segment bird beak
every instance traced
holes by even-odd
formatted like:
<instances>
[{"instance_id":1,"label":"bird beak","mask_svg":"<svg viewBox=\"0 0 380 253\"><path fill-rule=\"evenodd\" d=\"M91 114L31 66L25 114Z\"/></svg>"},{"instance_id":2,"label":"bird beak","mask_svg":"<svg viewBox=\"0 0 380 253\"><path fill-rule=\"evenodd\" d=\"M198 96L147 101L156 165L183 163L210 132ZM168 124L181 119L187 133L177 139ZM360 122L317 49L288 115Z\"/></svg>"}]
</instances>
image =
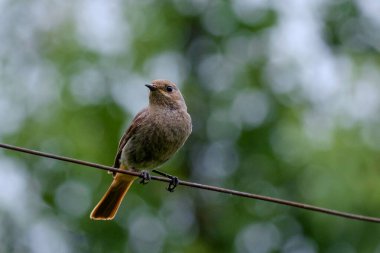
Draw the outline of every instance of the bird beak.
<instances>
[{"instance_id":1,"label":"bird beak","mask_svg":"<svg viewBox=\"0 0 380 253\"><path fill-rule=\"evenodd\" d=\"M145 84L145 86L149 88L150 91L154 91L158 89L157 88L155 85L149 84Z\"/></svg>"}]
</instances>

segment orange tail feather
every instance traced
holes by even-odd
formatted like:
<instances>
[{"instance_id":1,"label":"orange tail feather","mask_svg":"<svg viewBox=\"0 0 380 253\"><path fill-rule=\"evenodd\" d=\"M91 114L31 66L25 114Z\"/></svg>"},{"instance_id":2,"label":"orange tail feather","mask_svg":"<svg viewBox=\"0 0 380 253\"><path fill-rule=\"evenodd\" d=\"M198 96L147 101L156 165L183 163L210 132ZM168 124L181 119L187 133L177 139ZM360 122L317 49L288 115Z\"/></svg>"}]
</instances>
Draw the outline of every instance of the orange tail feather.
<instances>
[{"instance_id":1,"label":"orange tail feather","mask_svg":"<svg viewBox=\"0 0 380 253\"><path fill-rule=\"evenodd\" d=\"M118 173L115 177L111 185L105 194L90 214L90 218L96 220L112 220L115 216L120 205L125 195L136 178L136 177Z\"/></svg>"}]
</instances>

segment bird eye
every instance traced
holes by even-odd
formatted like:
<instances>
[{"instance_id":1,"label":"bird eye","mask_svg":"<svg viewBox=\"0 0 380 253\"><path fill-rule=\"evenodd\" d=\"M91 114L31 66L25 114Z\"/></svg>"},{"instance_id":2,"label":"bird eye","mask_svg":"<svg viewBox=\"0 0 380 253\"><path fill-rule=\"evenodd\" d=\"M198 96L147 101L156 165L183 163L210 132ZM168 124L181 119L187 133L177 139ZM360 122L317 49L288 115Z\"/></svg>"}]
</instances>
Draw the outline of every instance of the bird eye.
<instances>
[{"instance_id":1,"label":"bird eye","mask_svg":"<svg viewBox=\"0 0 380 253\"><path fill-rule=\"evenodd\" d=\"M173 87L171 86L167 86L166 89L168 92L172 92L173 91Z\"/></svg>"}]
</instances>

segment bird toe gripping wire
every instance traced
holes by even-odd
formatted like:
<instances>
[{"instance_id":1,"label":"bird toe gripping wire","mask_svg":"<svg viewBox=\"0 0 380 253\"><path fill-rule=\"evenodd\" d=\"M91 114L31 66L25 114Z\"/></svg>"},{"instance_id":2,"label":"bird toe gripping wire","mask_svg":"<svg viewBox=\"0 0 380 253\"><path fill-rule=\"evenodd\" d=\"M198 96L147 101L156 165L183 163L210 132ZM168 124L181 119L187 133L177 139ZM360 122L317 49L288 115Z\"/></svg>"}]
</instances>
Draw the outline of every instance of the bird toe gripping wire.
<instances>
[{"instance_id":1,"label":"bird toe gripping wire","mask_svg":"<svg viewBox=\"0 0 380 253\"><path fill-rule=\"evenodd\" d=\"M179 181L178 177L174 176L168 174L157 170L153 170L153 172L162 176L169 178L170 180L168 187L166 189L170 192L174 192L174 189L178 186L179 182Z\"/></svg>"},{"instance_id":2,"label":"bird toe gripping wire","mask_svg":"<svg viewBox=\"0 0 380 253\"><path fill-rule=\"evenodd\" d=\"M149 182L151 179L151 174L150 176L149 172L145 171L142 171L140 175L141 181L140 179L140 184L146 185L145 184L149 183Z\"/></svg>"}]
</instances>

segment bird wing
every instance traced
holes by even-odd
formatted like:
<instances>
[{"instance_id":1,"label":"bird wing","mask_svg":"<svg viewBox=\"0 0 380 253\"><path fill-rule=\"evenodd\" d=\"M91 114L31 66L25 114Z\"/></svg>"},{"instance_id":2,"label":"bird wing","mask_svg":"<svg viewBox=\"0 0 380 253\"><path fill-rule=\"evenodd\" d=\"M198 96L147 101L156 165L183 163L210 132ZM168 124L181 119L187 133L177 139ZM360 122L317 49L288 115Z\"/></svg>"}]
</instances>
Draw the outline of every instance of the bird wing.
<instances>
[{"instance_id":1,"label":"bird wing","mask_svg":"<svg viewBox=\"0 0 380 253\"><path fill-rule=\"evenodd\" d=\"M136 115L128 129L127 129L125 133L120 140L117 153L115 158L113 167L116 168L120 168L120 160L123 148L131 137L132 136L133 136L141 123L147 115L148 114L148 110L149 109L145 108Z\"/></svg>"}]
</instances>

